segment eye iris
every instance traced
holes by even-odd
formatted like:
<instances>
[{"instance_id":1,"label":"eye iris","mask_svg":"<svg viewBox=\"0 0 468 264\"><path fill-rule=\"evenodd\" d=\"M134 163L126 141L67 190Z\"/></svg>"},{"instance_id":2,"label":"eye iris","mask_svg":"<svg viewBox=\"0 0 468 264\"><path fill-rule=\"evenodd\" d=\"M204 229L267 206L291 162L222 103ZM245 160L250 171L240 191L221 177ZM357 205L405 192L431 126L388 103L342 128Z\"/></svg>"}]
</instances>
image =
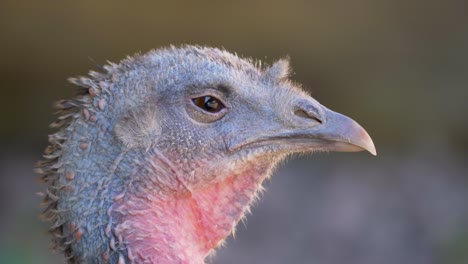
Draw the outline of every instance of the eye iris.
<instances>
[{"instance_id":1,"label":"eye iris","mask_svg":"<svg viewBox=\"0 0 468 264\"><path fill-rule=\"evenodd\" d=\"M214 113L221 111L224 107L224 106L217 98L210 96L203 96L205 97L201 97L193 99L194 104L200 108L206 111Z\"/></svg>"}]
</instances>

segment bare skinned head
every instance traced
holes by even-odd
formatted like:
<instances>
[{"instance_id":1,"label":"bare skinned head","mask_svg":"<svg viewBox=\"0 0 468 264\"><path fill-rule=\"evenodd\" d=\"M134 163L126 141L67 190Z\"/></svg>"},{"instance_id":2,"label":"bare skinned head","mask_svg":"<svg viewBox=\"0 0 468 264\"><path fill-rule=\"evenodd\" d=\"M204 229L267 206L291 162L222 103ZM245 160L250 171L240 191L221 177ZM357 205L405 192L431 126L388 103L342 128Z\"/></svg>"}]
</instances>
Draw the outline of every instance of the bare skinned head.
<instances>
[{"instance_id":1,"label":"bare skinned head","mask_svg":"<svg viewBox=\"0 0 468 264\"><path fill-rule=\"evenodd\" d=\"M192 46L177 48L160 49L106 66L104 73L91 72L89 78L76 78L71 81L82 87L81 94L75 99L58 103L62 116L55 125L61 129L50 137L51 144L38 168L48 186L45 203L48 207L42 216L55 222L52 229L56 248L63 250L70 258L70 262L97 263L105 262L166 263L203 263L206 256L230 234L249 207L259 190L264 179L269 176L277 163L292 153L323 151L354 151L367 150L375 155L375 148L368 134L353 120L324 107L289 79L290 66L288 59L283 59L264 69L255 63L219 49Z\"/></svg>"}]
</instances>

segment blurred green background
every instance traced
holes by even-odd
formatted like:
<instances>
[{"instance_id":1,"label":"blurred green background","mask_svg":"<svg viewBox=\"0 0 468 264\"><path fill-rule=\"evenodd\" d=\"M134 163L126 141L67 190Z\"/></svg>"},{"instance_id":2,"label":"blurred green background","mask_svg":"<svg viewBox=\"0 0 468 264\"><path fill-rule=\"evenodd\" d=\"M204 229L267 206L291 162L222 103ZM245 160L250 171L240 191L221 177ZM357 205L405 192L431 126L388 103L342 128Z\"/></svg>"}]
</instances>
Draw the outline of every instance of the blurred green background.
<instances>
[{"instance_id":1,"label":"blurred green background","mask_svg":"<svg viewBox=\"0 0 468 264\"><path fill-rule=\"evenodd\" d=\"M268 190L244 225L240 225L235 239L231 239L210 261L218 263L468 263L468 84L468 3L464 1L367 0L349 1L166 1L19 1L1 0L0 5L0 121L0 263L65 263L62 258L48 251L47 225L38 220L40 199L34 193L43 190L31 168L47 144L48 126L54 119L51 106L56 100L73 96L73 86L65 81L68 77L82 75L109 61L117 62L128 55L173 44L196 44L223 47L240 55L261 59L267 63L288 55L292 58L293 79L303 84L319 102L334 110L352 117L362 124L374 139L379 156L373 157L365 153L345 154L320 154L299 158L282 167L266 185Z\"/></svg>"}]
</instances>

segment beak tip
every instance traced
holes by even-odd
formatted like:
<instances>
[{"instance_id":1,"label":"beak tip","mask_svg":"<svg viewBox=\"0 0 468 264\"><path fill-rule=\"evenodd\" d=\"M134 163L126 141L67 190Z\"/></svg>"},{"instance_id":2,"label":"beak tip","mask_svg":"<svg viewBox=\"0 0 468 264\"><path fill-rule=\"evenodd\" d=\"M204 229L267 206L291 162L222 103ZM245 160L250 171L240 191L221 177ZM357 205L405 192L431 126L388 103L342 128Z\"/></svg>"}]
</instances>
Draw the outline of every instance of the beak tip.
<instances>
[{"instance_id":1,"label":"beak tip","mask_svg":"<svg viewBox=\"0 0 468 264\"><path fill-rule=\"evenodd\" d=\"M377 152L374 144L373 141L369 135L363 128L359 126L359 130L361 130L361 133L360 140L357 141L360 143L356 144L362 148L362 149L367 151L374 156L377 156Z\"/></svg>"},{"instance_id":2,"label":"beak tip","mask_svg":"<svg viewBox=\"0 0 468 264\"><path fill-rule=\"evenodd\" d=\"M350 144L354 145L355 151L363 151L363 150L367 151L374 156L377 156L377 152L374 144L372 139L365 129L356 122L348 117L343 117L346 119L340 124L347 129L340 129L345 131L345 137Z\"/></svg>"},{"instance_id":3,"label":"beak tip","mask_svg":"<svg viewBox=\"0 0 468 264\"><path fill-rule=\"evenodd\" d=\"M373 156L377 156L377 152L374 145L372 143L372 148L367 149L367 151L373 155Z\"/></svg>"}]
</instances>

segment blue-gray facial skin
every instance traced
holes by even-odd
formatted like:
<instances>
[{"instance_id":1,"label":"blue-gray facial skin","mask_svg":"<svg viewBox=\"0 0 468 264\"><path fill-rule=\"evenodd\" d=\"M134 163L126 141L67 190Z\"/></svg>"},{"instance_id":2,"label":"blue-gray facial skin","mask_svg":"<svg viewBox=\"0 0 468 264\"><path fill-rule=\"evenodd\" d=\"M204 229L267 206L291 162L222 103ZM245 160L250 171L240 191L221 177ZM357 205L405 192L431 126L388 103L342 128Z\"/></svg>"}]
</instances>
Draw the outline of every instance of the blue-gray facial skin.
<instances>
[{"instance_id":1,"label":"blue-gray facial skin","mask_svg":"<svg viewBox=\"0 0 468 264\"><path fill-rule=\"evenodd\" d=\"M375 155L376 151L368 134L352 119L327 109L289 80L290 65L288 59L283 59L266 68L251 60L244 59L220 49L195 46L184 46L156 50L105 66L103 73L90 72L90 76L70 79L80 88L77 98L57 102L60 117L53 125L59 131L49 137L50 143L36 169L48 187L44 200L46 208L42 217L52 223L51 232L55 248L63 252L71 263L204 263L204 259L228 236L247 210L259 190L264 179L270 176L277 162L292 153L323 151L355 151L366 150Z\"/></svg>"}]
</instances>

